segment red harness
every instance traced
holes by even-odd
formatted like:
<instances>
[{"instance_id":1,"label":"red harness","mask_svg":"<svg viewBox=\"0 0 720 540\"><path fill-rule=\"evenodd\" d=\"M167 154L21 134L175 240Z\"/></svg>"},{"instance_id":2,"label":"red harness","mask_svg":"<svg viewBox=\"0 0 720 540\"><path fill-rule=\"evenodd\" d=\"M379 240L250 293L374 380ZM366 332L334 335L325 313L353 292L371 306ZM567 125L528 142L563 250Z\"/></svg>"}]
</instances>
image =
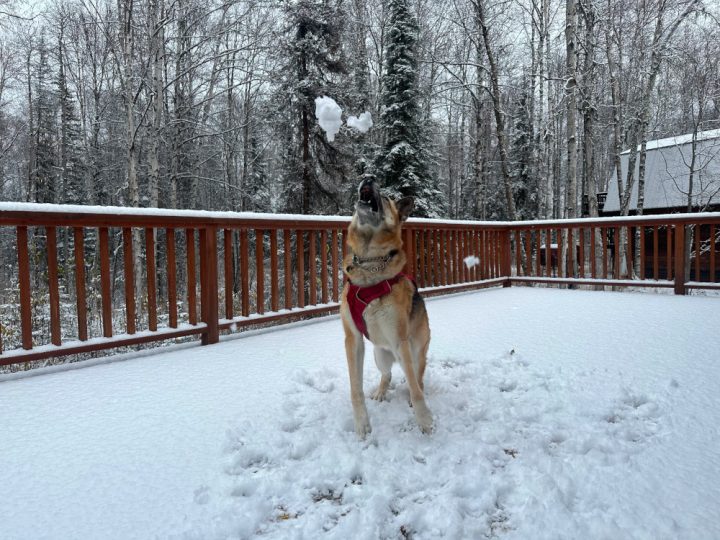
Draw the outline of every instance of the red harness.
<instances>
[{"instance_id":1,"label":"red harness","mask_svg":"<svg viewBox=\"0 0 720 540\"><path fill-rule=\"evenodd\" d=\"M364 311L369 303L390 293L392 289L392 286L396 284L404 277L415 283L411 277L401 272L392 278L384 280L374 285L363 287L357 286L348 281L348 289L347 300L353 320L357 328L366 338L370 339L368 333L367 327L363 315Z\"/></svg>"}]
</instances>

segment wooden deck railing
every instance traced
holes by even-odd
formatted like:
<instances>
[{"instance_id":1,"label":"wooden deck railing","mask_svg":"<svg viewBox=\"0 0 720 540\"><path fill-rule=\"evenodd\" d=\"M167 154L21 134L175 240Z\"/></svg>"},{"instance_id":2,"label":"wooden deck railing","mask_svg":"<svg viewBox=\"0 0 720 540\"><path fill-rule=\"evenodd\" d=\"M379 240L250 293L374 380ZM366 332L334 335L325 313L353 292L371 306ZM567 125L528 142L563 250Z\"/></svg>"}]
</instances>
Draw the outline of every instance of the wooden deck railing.
<instances>
[{"instance_id":1,"label":"wooden deck railing","mask_svg":"<svg viewBox=\"0 0 720 540\"><path fill-rule=\"evenodd\" d=\"M624 287L662 287L673 288L676 294L685 294L688 289L720 289L720 268L717 264L717 253L720 242L720 212L639 217L522 222L511 224L511 241L513 245L513 273L510 279L511 283L551 283L569 285L590 285Z\"/></svg>"},{"instance_id":2,"label":"wooden deck railing","mask_svg":"<svg viewBox=\"0 0 720 540\"><path fill-rule=\"evenodd\" d=\"M0 253L15 252L15 259L0 264L0 366L200 334L203 345L218 342L221 331L337 311L342 282L341 262L346 252L345 233L350 218L178 211L150 209L72 207L0 203ZM426 296L476 288L530 282L589 285L673 287L676 293L684 294L687 288L720 288L716 256L720 226L720 213L641 218L532 222L488 222L409 220L404 230L408 269ZM632 260L637 245L640 263L631 269L616 252L617 239L629 237L626 250Z\"/></svg>"}]
</instances>

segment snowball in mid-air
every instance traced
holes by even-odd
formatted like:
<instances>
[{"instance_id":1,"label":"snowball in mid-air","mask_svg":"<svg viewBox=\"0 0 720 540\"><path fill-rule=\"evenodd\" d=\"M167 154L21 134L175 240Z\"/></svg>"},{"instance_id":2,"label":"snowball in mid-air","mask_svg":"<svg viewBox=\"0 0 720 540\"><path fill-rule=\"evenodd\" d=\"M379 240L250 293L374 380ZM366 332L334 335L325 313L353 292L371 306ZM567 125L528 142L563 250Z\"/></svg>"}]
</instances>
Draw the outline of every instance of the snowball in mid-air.
<instances>
[{"instance_id":1,"label":"snowball in mid-air","mask_svg":"<svg viewBox=\"0 0 720 540\"><path fill-rule=\"evenodd\" d=\"M342 124L341 114L343 109L331 98L326 96L315 98L316 109L315 114L320 126L326 133L329 142L333 142L336 134L338 133Z\"/></svg>"},{"instance_id":2,"label":"snowball in mid-air","mask_svg":"<svg viewBox=\"0 0 720 540\"><path fill-rule=\"evenodd\" d=\"M373 125L373 121L370 112L365 111L358 116L352 116L348 117L347 124L348 126L357 130L362 133L366 133Z\"/></svg>"},{"instance_id":3,"label":"snowball in mid-air","mask_svg":"<svg viewBox=\"0 0 720 540\"><path fill-rule=\"evenodd\" d=\"M472 268L480 263L479 257L472 255L465 258L464 257L464 262L468 269Z\"/></svg>"}]
</instances>

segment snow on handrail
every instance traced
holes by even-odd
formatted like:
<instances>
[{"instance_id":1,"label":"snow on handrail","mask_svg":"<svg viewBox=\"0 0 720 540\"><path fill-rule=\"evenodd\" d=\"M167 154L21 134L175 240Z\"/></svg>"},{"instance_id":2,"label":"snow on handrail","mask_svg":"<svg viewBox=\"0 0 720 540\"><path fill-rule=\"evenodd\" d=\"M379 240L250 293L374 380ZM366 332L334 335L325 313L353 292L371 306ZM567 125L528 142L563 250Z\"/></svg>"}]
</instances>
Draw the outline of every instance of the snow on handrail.
<instances>
[{"instance_id":1,"label":"snow on handrail","mask_svg":"<svg viewBox=\"0 0 720 540\"><path fill-rule=\"evenodd\" d=\"M36 221L50 215L59 217L68 222L81 218L97 218L101 221L122 223L124 219L150 220L153 224L160 223L164 218L170 221L179 220L195 225L208 224L223 224L248 222L260 224L266 222L267 226L290 223L300 226L315 224L324 225L347 225L350 221L350 216L330 215L304 215L298 214L216 211L156 208L145 208L15 202L0 202L0 224L13 224L17 221ZM588 218L500 221L465 220L422 218L410 218L407 222L411 227L422 226L430 227L439 225L502 228L555 227L565 227L573 225L589 226L595 224L615 224L671 222L703 222L720 221L720 212L698 212L635 216L623 216Z\"/></svg>"}]
</instances>

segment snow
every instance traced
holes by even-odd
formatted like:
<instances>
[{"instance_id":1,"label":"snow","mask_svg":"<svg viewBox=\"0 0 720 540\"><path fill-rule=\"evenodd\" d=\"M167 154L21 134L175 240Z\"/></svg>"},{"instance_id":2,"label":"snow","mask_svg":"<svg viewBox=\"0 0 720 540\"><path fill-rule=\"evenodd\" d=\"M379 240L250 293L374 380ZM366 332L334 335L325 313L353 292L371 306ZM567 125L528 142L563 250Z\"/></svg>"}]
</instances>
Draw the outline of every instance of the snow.
<instances>
[{"instance_id":1,"label":"snow","mask_svg":"<svg viewBox=\"0 0 720 540\"><path fill-rule=\"evenodd\" d=\"M588 285L606 285L611 284L620 286L640 288L645 287L674 287L674 281L670 280L658 280L646 278L641 279L618 279L596 278L585 277L581 278L557 277L529 276L511 276L511 282L524 282L545 283L549 284L560 281L564 283L574 283ZM695 282L687 282L686 287L690 288L695 284L707 285L707 283Z\"/></svg>"},{"instance_id":2,"label":"snow","mask_svg":"<svg viewBox=\"0 0 720 540\"><path fill-rule=\"evenodd\" d=\"M81 538L396 538L409 535L418 538L720 538L720 402L716 298L513 287L427 300L433 336L426 379L427 400L436 420L436 433L424 437L415 425L402 375L396 365L388 402L367 401L374 432L363 442L354 435L341 327L338 317L231 335L215 346L180 345L149 356L118 355L112 362L66 371L35 371L31 377L0 377L0 498L3 502L0 535L2 539ZM379 379L370 350L366 351L365 386L367 396Z\"/></svg>"},{"instance_id":3,"label":"snow","mask_svg":"<svg viewBox=\"0 0 720 540\"><path fill-rule=\"evenodd\" d=\"M513 222L473 222L476 224L481 224L489 226L493 225L512 226L523 226L541 227L554 226L565 227L570 225L595 226L603 226L620 225L627 222L638 223L655 223L663 221L672 223L676 221L701 219L706 220L716 220L720 223L720 212L697 212L695 213L674 213L634 216L618 216L614 217L538 220L519 221ZM465 223L458 221L459 225ZM468 225L474 223L470 221Z\"/></svg>"},{"instance_id":4,"label":"snow","mask_svg":"<svg viewBox=\"0 0 720 540\"><path fill-rule=\"evenodd\" d=\"M372 118L370 112L365 111L358 116L349 116L347 121L347 125L352 128L353 128L362 133L366 133L373 125Z\"/></svg>"},{"instance_id":5,"label":"snow","mask_svg":"<svg viewBox=\"0 0 720 540\"><path fill-rule=\"evenodd\" d=\"M284 214L220 211L182 210L163 208L141 208L110 206L73 205L41 203L10 202L0 201L0 220L6 218L2 213L7 212L28 214L39 213L80 214L95 214L103 216L132 216L162 218L172 218L176 217L195 219L200 222L222 220L260 220L274 222L281 220L296 222L326 222L330 225L349 225L351 217L349 209L346 216ZM628 221L639 222L671 221L702 218L720 221L720 212L704 212L702 213L685 213L622 217L515 221L488 221L417 218L409 218L407 223L416 226L437 226L441 224L460 226L484 227L498 229L506 227L530 225L534 227L563 226L574 224L587 226L594 225L610 225L623 223ZM6 220L12 222L12 217Z\"/></svg>"},{"instance_id":6,"label":"snow","mask_svg":"<svg viewBox=\"0 0 720 540\"><path fill-rule=\"evenodd\" d=\"M678 146L691 143L693 139L693 134L691 133L671 137L649 141L646 144L646 150L652 150L674 146ZM720 129L701 131L696 134L696 141L698 142L720 138ZM622 151L622 155L628 154L630 153L630 149ZM641 152L641 145L638 145L637 152Z\"/></svg>"},{"instance_id":7,"label":"snow","mask_svg":"<svg viewBox=\"0 0 720 540\"><path fill-rule=\"evenodd\" d=\"M14 202L0 201L0 218L3 212L11 212L32 214L37 213L84 214L97 214L105 216L134 216L164 218L190 218L202 221L243 219L264 220L270 221L287 220L297 222L307 222L325 221L335 224L350 223L350 216L314 215L220 211L192 210L161 208L144 208L109 206Z\"/></svg>"},{"instance_id":8,"label":"snow","mask_svg":"<svg viewBox=\"0 0 720 540\"><path fill-rule=\"evenodd\" d=\"M480 260L477 256L473 255L464 258L463 260L465 264L468 269L472 268L477 265L480 264Z\"/></svg>"},{"instance_id":9,"label":"snow","mask_svg":"<svg viewBox=\"0 0 720 540\"><path fill-rule=\"evenodd\" d=\"M331 98L326 96L315 98L315 103L316 107L315 114L321 128L325 131L329 142L333 142L336 134L338 133L343 123L341 118L342 110L338 104Z\"/></svg>"},{"instance_id":10,"label":"snow","mask_svg":"<svg viewBox=\"0 0 720 540\"><path fill-rule=\"evenodd\" d=\"M335 100L327 96L322 96L315 99L315 114L320 126L325 132L329 142L333 142L343 123L342 118L342 109ZM347 125L352 128L362 133L366 133L373 125L372 117L370 112L366 111L357 116L349 116L347 120Z\"/></svg>"},{"instance_id":11,"label":"snow","mask_svg":"<svg viewBox=\"0 0 720 540\"><path fill-rule=\"evenodd\" d=\"M146 338L151 336L155 336L162 340L163 334L174 334L178 332L188 332L201 333L207 324L201 322L193 325L186 323L177 324L177 327L161 327L154 331L147 330L139 331L133 334L121 333L123 334L116 334L111 337L96 337L88 339L84 341L77 340L67 341L59 345L50 344L35 346L31 349L33 353L44 353L48 352L59 353L66 349L70 349L82 346L91 346L98 345L110 347L115 346L122 346L124 342L129 340ZM3 351L1 358L6 359L24 355L30 351L20 348L7 351Z\"/></svg>"}]
</instances>

